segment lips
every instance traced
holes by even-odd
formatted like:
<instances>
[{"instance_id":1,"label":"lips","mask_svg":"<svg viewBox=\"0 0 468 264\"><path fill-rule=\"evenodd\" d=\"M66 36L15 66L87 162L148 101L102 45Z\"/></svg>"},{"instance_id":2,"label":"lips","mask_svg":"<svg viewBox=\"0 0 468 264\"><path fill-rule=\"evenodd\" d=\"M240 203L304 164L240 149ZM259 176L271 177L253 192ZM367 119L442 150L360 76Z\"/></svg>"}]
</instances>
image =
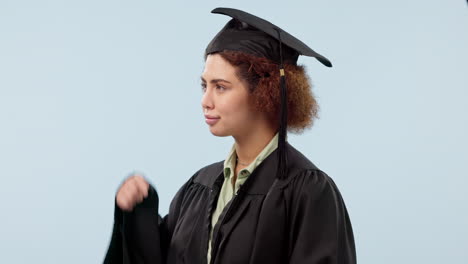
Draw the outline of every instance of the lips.
<instances>
[{"instance_id":1,"label":"lips","mask_svg":"<svg viewBox=\"0 0 468 264\"><path fill-rule=\"evenodd\" d=\"M205 115L205 122L209 125L213 125L218 122L218 121L220 118L215 116L207 115Z\"/></svg>"}]
</instances>

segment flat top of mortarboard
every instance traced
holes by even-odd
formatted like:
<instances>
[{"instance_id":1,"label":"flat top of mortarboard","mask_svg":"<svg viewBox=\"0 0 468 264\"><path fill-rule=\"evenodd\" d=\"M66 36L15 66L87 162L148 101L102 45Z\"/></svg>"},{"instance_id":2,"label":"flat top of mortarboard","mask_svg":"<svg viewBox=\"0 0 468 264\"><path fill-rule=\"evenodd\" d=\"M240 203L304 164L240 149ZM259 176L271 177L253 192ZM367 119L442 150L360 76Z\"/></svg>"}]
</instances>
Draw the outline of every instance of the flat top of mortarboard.
<instances>
[{"instance_id":1,"label":"flat top of mortarboard","mask_svg":"<svg viewBox=\"0 0 468 264\"><path fill-rule=\"evenodd\" d=\"M309 56L314 57L327 67L332 67L331 62L326 58L313 50L301 41L277 26L263 19L243 11L237 9L229 8L216 8L211 11L211 13L220 14L226 15L245 23L264 32L274 38L278 40L278 31L281 35L281 42L286 45L295 50L301 55Z\"/></svg>"}]
</instances>

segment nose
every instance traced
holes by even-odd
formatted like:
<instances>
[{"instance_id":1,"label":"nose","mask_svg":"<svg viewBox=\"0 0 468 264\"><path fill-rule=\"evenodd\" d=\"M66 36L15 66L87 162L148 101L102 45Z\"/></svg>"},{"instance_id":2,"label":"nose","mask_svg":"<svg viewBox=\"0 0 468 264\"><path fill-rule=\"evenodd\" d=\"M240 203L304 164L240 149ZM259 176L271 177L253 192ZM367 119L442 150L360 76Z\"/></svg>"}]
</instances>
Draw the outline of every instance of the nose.
<instances>
[{"instance_id":1,"label":"nose","mask_svg":"<svg viewBox=\"0 0 468 264\"><path fill-rule=\"evenodd\" d=\"M210 90L212 89L206 88L205 92L203 94L201 102L203 110L204 109L213 109L214 106L213 101L212 95Z\"/></svg>"}]
</instances>

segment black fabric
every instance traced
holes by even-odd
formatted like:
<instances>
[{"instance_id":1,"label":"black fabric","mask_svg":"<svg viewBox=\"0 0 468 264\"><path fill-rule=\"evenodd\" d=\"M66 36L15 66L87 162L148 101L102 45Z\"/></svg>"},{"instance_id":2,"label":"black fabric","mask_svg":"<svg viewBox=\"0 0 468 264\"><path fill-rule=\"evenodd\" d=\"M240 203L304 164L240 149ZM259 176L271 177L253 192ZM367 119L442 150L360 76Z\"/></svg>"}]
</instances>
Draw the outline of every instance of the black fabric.
<instances>
[{"instance_id":1,"label":"black fabric","mask_svg":"<svg viewBox=\"0 0 468 264\"><path fill-rule=\"evenodd\" d=\"M326 58L313 50L301 41L277 26L261 18L240 10L229 8L215 8L212 13L227 15L233 18L225 26L213 39L206 48L205 55L226 50L240 51L266 58L278 63L280 62L280 55L279 36L284 44L282 49L284 62L295 65L299 55L314 57L327 67L332 67L331 62Z\"/></svg>"},{"instance_id":2,"label":"black fabric","mask_svg":"<svg viewBox=\"0 0 468 264\"><path fill-rule=\"evenodd\" d=\"M135 263L151 263L158 264L163 263L163 255L161 251L163 241L161 241L162 236L161 231L165 230L160 224L158 220L158 213L159 199L155 189L152 186L149 190L148 197L143 200L132 212L125 212L120 209L115 201L114 223L111 241L108 251L105 258L104 263L122 264Z\"/></svg>"},{"instance_id":3,"label":"black fabric","mask_svg":"<svg viewBox=\"0 0 468 264\"><path fill-rule=\"evenodd\" d=\"M305 157L288 143L287 147L289 160L288 165L289 178L283 179L276 178L276 150L263 161L252 173L236 195L227 205L214 228L211 263L221 264L248 263L268 263L349 264L356 263L355 247L352 228L345 204L339 191L332 179L316 167ZM180 264L184 263L203 264L207 262L208 237L210 228L211 218L223 180L223 161L201 169L186 182L178 192L171 203L169 214L162 219L158 215L158 200L156 191L151 186L149 195L141 204L137 205L133 213L123 213L116 205L114 217L115 222L111 241L104 263L123 263L127 264L160 263Z\"/></svg>"}]
</instances>

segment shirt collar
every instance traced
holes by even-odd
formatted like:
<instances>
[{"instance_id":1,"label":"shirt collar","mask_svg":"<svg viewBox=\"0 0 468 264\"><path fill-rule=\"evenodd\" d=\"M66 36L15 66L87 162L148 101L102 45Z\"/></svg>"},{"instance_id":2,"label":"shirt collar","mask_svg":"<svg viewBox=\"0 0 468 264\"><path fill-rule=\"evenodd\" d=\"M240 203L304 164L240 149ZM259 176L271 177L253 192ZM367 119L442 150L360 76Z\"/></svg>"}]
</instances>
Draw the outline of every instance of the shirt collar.
<instances>
[{"instance_id":1,"label":"shirt collar","mask_svg":"<svg viewBox=\"0 0 468 264\"><path fill-rule=\"evenodd\" d=\"M240 178L249 176L260 163L265 159L277 148L278 144L278 133L277 132L273 138L270 141L251 163L245 168L240 171L243 172L238 175L239 179ZM235 169L237 155L235 147L235 143L234 143L227 157L224 162L224 174L226 178L230 177L234 174L230 173Z\"/></svg>"}]
</instances>

